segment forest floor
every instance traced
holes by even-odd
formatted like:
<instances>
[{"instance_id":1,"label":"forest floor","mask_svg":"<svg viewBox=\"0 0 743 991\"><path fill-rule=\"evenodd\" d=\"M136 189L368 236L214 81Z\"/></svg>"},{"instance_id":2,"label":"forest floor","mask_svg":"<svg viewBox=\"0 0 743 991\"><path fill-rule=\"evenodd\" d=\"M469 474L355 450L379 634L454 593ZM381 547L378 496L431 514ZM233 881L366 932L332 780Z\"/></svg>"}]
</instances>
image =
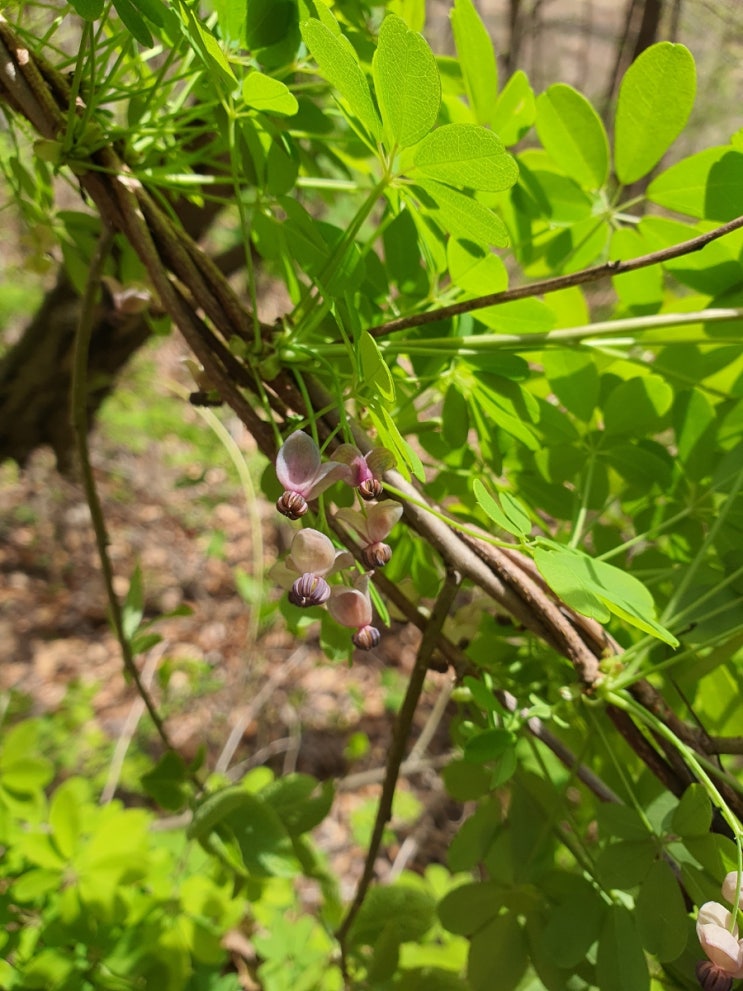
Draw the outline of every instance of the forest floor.
<instances>
[{"instance_id":1,"label":"forest floor","mask_svg":"<svg viewBox=\"0 0 743 991\"><path fill-rule=\"evenodd\" d=\"M262 763L281 773L296 770L339 781L339 794L318 839L349 889L360 871L393 723L415 655L418 632L401 624L386 632L379 650L355 654L353 665L330 662L319 651L315 623L302 642L292 637L272 603L280 594L264 576L292 532L258 488L265 463L238 422L226 410L219 415L242 449L258 494L248 503L223 446L193 408L167 387L170 380L189 388L178 342L157 342L139 355L106 405L91 441L94 468L108 528L116 591L123 598L138 564L143 577L146 619L163 639L137 661L164 714L173 743L188 761L204 746L207 765L237 774ZM7 464L0 469L0 642L3 646L0 687L11 717L47 716L50 754L65 773L84 773L128 801L140 801L136 779L162 747L123 674L121 654L109 624L106 599L89 513L79 482L58 475L51 452L42 451L22 472ZM395 840L378 870L437 860L461 812L443 796L436 773L426 770L402 782ZM416 722L416 737L429 719L436 699L451 687L448 676L431 673ZM428 753L433 759L449 746L446 722L438 724ZM121 769L117 760L129 742L129 756Z\"/></svg>"}]
</instances>

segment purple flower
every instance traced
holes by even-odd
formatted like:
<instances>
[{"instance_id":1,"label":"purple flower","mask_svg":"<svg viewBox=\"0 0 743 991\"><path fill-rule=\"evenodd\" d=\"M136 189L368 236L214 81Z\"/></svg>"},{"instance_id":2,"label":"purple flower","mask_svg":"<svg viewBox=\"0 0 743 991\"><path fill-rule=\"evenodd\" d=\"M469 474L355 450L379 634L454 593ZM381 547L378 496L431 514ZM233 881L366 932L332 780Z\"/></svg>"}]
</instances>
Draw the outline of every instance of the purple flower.
<instances>
[{"instance_id":1,"label":"purple flower","mask_svg":"<svg viewBox=\"0 0 743 991\"><path fill-rule=\"evenodd\" d=\"M285 491L277 501L277 510L290 519L298 519L307 513L307 502L321 493L336 481L341 479L348 480L350 476L349 469L345 464L329 461L322 464L319 450L313 439L301 431L294 431L281 446L276 459L276 474Z\"/></svg>"},{"instance_id":2,"label":"purple flower","mask_svg":"<svg viewBox=\"0 0 743 991\"><path fill-rule=\"evenodd\" d=\"M372 649L379 644L381 637L378 629L372 625L372 607L368 590L369 576L365 574L355 578L354 587L334 586L327 604L328 610L333 618L341 625L354 629L352 640L355 646L365 650Z\"/></svg>"},{"instance_id":3,"label":"purple flower","mask_svg":"<svg viewBox=\"0 0 743 991\"><path fill-rule=\"evenodd\" d=\"M285 561L277 563L271 570L271 577L279 584L289 589L289 600L295 605L303 607L322 604L329 599L331 592L330 586L325 579L326 575L349 565L354 561L351 554L345 551L338 551L327 536L310 527L297 531L293 539L290 551Z\"/></svg>"},{"instance_id":4,"label":"purple flower","mask_svg":"<svg viewBox=\"0 0 743 991\"><path fill-rule=\"evenodd\" d=\"M392 553L389 545L383 542L402 515L403 509L401 504L390 500L367 507L362 511L347 509L338 510L337 517L357 533L365 541L361 553L364 564L371 569L383 567L390 559Z\"/></svg>"},{"instance_id":5,"label":"purple flower","mask_svg":"<svg viewBox=\"0 0 743 991\"><path fill-rule=\"evenodd\" d=\"M377 499L383 494L381 475L386 471L394 467L396 462L394 455L387 449L380 447L372 449L365 457L358 448L350 444L341 444L332 455L333 460L348 466L351 470L350 484L359 490L359 494L367 501Z\"/></svg>"}]
</instances>

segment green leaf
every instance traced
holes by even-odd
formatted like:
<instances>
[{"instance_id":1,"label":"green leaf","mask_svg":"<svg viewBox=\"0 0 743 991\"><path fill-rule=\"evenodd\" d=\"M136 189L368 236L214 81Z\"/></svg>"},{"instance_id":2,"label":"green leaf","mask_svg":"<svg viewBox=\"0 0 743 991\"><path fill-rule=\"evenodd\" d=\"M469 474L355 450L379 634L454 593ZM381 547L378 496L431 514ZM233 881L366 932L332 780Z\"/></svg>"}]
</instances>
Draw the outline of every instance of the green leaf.
<instances>
[{"instance_id":1,"label":"green leaf","mask_svg":"<svg viewBox=\"0 0 743 991\"><path fill-rule=\"evenodd\" d=\"M655 606L651 595L642 583L628 573L605 562L593 559L579 551L550 545L536 547L534 558L537 567L554 592L569 605L584 614L605 623L611 613L628 623L675 647L679 643L672 634L655 621Z\"/></svg>"},{"instance_id":2,"label":"green leaf","mask_svg":"<svg viewBox=\"0 0 743 991\"><path fill-rule=\"evenodd\" d=\"M609 844L601 852L596 860L596 870L601 883L607 889L615 888L628 891L642 883L647 876L657 854L656 845L653 839L625 840Z\"/></svg>"},{"instance_id":3,"label":"green leaf","mask_svg":"<svg viewBox=\"0 0 743 991\"><path fill-rule=\"evenodd\" d=\"M168 750L151 770L142 775L141 780L142 787L164 809L175 812L181 810L187 803L189 796L189 790L187 786L187 770L183 759L176 753Z\"/></svg>"},{"instance_id":4,"label":"green leaf","mask_svg":"<svg viewBox=\"0 0 743 991\"><path fill-rule=\"evenodd\" d=\"M708 835L712 819L712 809L710 801L702 784L694 783L686 789L671 818L671 828L677 834L683 837Z\"/></svg>"},{"instance_id":5,"label":"green leaf","mask_svg":"<svg viewBox=\"0 0 743 991\"><path fill-rule=\"evenodd\" d=\"M599 376L595 360L590 356L577 351L555 350L544 354L542 359L545 374L553 391L562 404L571 412L586 422L590 420L599 398Z\"/></svg>"},{"instance_id":6,"label":"green leaf","mask_svg":"<svg viewBox=\"0 0 743 991\"><path fill-rule=\"evenodd\" d=\"M447 388L442 408L442 433L445 440L453 450L466 444L469 428L469 414L467 400L453 382Z\"/></svg>"},{"instance_id":7,"label":"green leaf","mask_svg":"<svg viewBox=\"0 0 743 991\"><path fill-rule=\"evenodd\" d=\"M602 991L649 991L650 979L645 958L632 916L627 908L615 904L608 907L606 918L600 934L597 957L597 973L598 985Z\"/></svg>"},{"instance_id":8,"label":"green leaf","mask_svg":"<svg viewBox=\"0 0 743 991\"><path fill-rule=\"evenodd\" d=\"M473 936L468 957L467 972L468 986L474 991L494 991L494 974L497 974L497 991L511 991L517 987L526 969L528 962L525 934L513 914L509 912L494 919Z\"/></svg>"},{"instance_id":9,"label":"green leaf","mask_svg":"<svg viewBox=\"0 0 743 991\"><path fill-rule=\"evenodd\" d=\"M554 162L569 176L576 180L582 187L592 190L601 188L608 178L609 162L608 138L600 118L588 100L569 85L557 84L550 87L538 97L536 104L536 126L540 140Z\"/></svg>"},{"instance_id":10,"label":"green leaf","mask_svg":"<svg viewBox=\"0 0 743 991\"><path fill-rule=\"evenodd\" d=\"M297 0L248 0L245 25L245 38L247 46L262 65L272 68L288 64L293 60L298 48L300 36L298 26L299 18Z\"/></svg>"},{"instance_id":11,"label":"green leaf","mask_svg":"<svg viewBox=\"0 0 743 991\"><path fill-rule=\"evenodd\" d=\"M676 163L655 177L648 187L647 198L652 202L670 209L693 217L725 222L743 214L743 153L728 146L705 149Z\"/></svg>"},{"instance_id":12,"label":"green leaf","mask_svg":"<svg viewBox=\"0 0 743 991\"><path fill-rule=\"evenodd\" d=\"M660 419L670 410L673 400L673 390L661 376L654 374L636 376L619 384L610 394L604 406L604 423L607 434L644 433L652 431L660 425Z\"/></svg>"},{"instance_id":13,"label":"green leaf","mask_svg":"<svg viewBox=\"0 0 743 991\"><path fill-rule=\"evenodd\" d=\"M482 797L490 788L490 775L487 770L466 760L454 760L442 770L442 776L445 787L450 796L458 801L469 801Z\"/></svg>"},{"instance_id":14,"label":"green leaf","mask_svg":"<svg viewBox=\"0 0 743 991\"><path fill-rule=\"evenodd\" d=\"M509 241L508 232L502 220L480 202L446 185L428 180L416 183L433 202L427 201L422 203L424 209L440 227L445 232L457 237L473 241L479 246L507 247Z\"/></svg>"},{"instance_id":15,"label":"green leaf","mask_svg":"<svg viewBox=\"0 0 743 991\"><path fill-rule=\"evenodd\" d=\"M113 0L113 5L122 22L136 40L145 47L152 47L153 43L153 39L148 27L133 3L129 0Z\"/></svg>"},{"instance_id":16,"label":"green leaf","mask_svg":"<svg viewBox=\"0 0 743 991\"><path fill-rule=\"evenodd\" d=\"M533 91L526 75L522 70L517 70L510 78L497 99L492 117L492 127L507 147L519 142L532 126L536 118L536 103Z\"/></svg>"},{"instance_id":17,"label":"green leaf","mask_svg":"<svg viewBox=\"0 0 743 991\"><path fill-rule=\"evenodd\" d=\"M482 248L470 241L451 237L447 244L447 257L450 278L455 285L469 293L476 295L483 295L504 290L508 287L508 274L504 264L498 255Z\"/></svg>"},{"instance_id":18,"label":"green leaf","mask_svg":"<svg viewBox=\"0 0 743 991\"><path fill-rule=\"evenodd\" d=\"M574 969L579 965L598 936L606 904L600 895L590 883L582 877L561 872L547 877L545 887L548 895L557 901L551 908L547 923L539 933L539 945L544 954L558 967Z\"/></svg>"},{"instance_id":19,"label":"green leaf","mask_svg":"<svg viewBox=\"0 0 743 991\"><path fill-rule=\"evenodd\" d=\"M313 18L302 23L301 28L302 37L324 77L338 92L352 114L362 123L375 139L381 138L381 124L371 96L370 88L354 48L343 35L336 35L322 22Z\"/></svg>"},{"instance_id":20,"label":"green leaf","mask_svg":"<svg viewBox=\"0 0 743 991\"><path fill-rule=\"evenodd\" d=\"M372 887L356 917L349 934L349 942L351 946L373 945L392 922L396 927L400 942L420 940L435 922L435 902L428 893L403 884L399 883L388 887Z\"/></svg>"},{"instance_id":21,"label":"green leaf","mask_svg":"<svg viewBox=\"0 0 743 991\"><path fill-rule=\"evenodd\" d=\"M681 890L670 866L665 860L659 859L654 864L642 884L635 908L638 931L645 949L663 963L675 960L685 949L688 935L687 914Z\"/></svg>"},{"instance_id":22,"label":"green leaf","mask_svg":"<svg viewBox=\"0 0 743 991\"><path fill-rule=\"evenodd\" d=\"M472 0L455 0L450 16L452 30L469 103L476 121L482 125L493 125L493 109L498 90L498 78L497 65L491 39L476 9Z\"/></svg>"},{"instance_id":23,"label":"green leaf","mask_svg":"<svg viewBox=\"0 0 743 991\"><path fill-rule=\"evenodd\" d=\"M263 789L260 797L275 810L291 836L298 836L316 827L326 817L332 805L334 794L333 782L328 780L321 783L311 776L302 774L289 774L273 782Z\"/></svg>"},{"instance_id":24,"label":"green leaf","mask_svg":"<svg viewBox=\"0 0 743 991\"><path fill-rule=\"evenodd\" d=\"M438 905L437 910L441 923L448 931L456 934L468 936L480 930L490 921L497 917L504 902L504 888L499 882L474 882L462 885L445 895Z\"/></svg>"},{"instance_id":25,"label":"green leaf","mask_svg":"<svg viewBox=\"0 0 743 991\"><path fill-rule=\"evenodd\" d=\"M402 149L416 144L433 128L438 115L441 98L441 83L435 56L421 35L410 30L400 18L389 13L381 25L377 49L373 58L372 68L377 97L387 138L391 147Z\"/></svg>"},{"instance_id":26,"label":"green leaf","mask_svg":"<svg viewBox=\"0 0 743 991\"><path fill-rule=\"evenodd\" d=\"M621 84L615 118L614 155L616 176L622 184L633 183L647 174L659 161L684 128L692 108L696 90L696 74L694 60L690 52L683 45L662 42L648 47L627 70Z\"/></svg>"},{"instance_id":27,"label":"green leaf","mask_svg":"<svg viewBox=\"0 0 743 991\"><path fill-rule=\"evenodd\" d=\"M51 800L49 811L49 821L55 844L64 858L71 858L78 842L82 829L86 803L90 801L90 790L87 782L80 778L70 778L57 788Z\"/></svg>"},{"instance_id":28,"label":"green leaf","mask_svg":"<svg viewBox=\"0 0 743 991\"><path fill-rule=\"evenodd\" d=\"M488 492L481 480L476 478L473 482L473 491L476 500L488 517L502 529L516 537L522 538L529 535L531 528L531 521L519 502L509 495L508 509L503 509L496 499ZM500 499L502 504L507 493L502 493Z\"/></svg>"},{"instance_id":29,"label":"green leaf","mask_svg":"<svg viewBox=\"0 0 743 991\"><path fill-rule=\"evenodd\" d=\"M415 31L422 31L425 23L425 0L389 0L388 6L388 10L400 17L404 20L408 27Z\"/></svg>"},{"instance_id":30,"label":"green leaf","mask_svg":"<svg viewBox=\"0 0 743 991\"><path fill-rule=\"evenodd\" d=\"M464 758L473 763L483 763L500 758L506 751L514 748L516 740L513 734L509 730L496 728L487 729L477 733L466 742L464 749Z\"/></svg>"},{"instance_id":31,"label":"green leaf","mask_svg":"<svg viewBox=\"0 0 743 991\"><path fill-rule=\"evenodd\" d=\"M207 796L199 802L187 830L188 837L192 839L203 840L224 820L235 810L247 803L248 793L240 786L232 786L220 790Z\"/></svg>"},{"instance_id":32,"label":"green leaf","mask_svg":"<svg viewBox=\"0 0 743 991\"><path fill-rule=\"evenodd\" d=\"M643 313L657 312L663 299L664 289L663 271L659 264L612 277L612 282L619 298L623 305L634 312ZM621 228L612 233L609 257L613 260L628 260L643 254L649 250L640 234L635 229Z\"/></svg>"},{"instance_id":33,"label":"green leaf","mask_svg":"<svg viewBox=\"0 0 743 991\"><path fill-rule=\"evenodd\" d=\"M362 330L357 341L362 379L364 386L369 388L373 394L379 395L390 404L395 401L395 386L394 381L380 350L374 339L368 331Z\"/></svg>"},{"instance_id":34,"label":"green leaf","mask_svg":"<svg viewBox=\"0 0 743 991\"><path fill-rule=\"evenodd\" d=\"M612 837L628 840L645 840L649 838L649 827L636 809L628 806L612 803L603 803L598 808L596 817L600 838L605 839Z\"/></svg>"},{"instance_id":35,"label":"green leaf","mask_svg":"<svg viewBox=\"0 0 743 991\"><path fill-rule=\"evenodd\" d=\"M443 125L425 136L415 150L413 158L414 170L427 178L447 183L457 187L467 187L482 191L498 192L510 188L518 179L518 168L514 159L505 149L500 139L493 132L472 124L461 123Z\"/></svg>"},{"instance_id":36,"label":"green leaf","mask_svg":"<svg viewBox=\"0 0 743 991\"><path fill-rule=\"evenodd\" d=\"M286 85L279 80L254 70L245 78L242 88L243 99L251 108L271 114L283 116L291 116L297 113L298 107L297 101Z\"/></svg>"},{"instance_id":37,"label":"green leaf","mask_svg":"<svg viewBox=\"0 0 743 991\"><path fill-rule=\"evenodd\" d=\"M101 16L104 5L104 0L70 0L70 4L79 16L89 21L93 21Z\"/></svg>"}]
</instances>

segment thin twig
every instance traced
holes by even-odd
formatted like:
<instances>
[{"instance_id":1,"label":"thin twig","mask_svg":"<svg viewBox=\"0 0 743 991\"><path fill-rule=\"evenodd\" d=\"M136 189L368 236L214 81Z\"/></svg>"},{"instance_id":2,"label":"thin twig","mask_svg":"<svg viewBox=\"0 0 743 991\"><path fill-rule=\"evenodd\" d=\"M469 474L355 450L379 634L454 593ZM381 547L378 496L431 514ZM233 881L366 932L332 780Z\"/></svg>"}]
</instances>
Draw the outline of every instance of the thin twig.
<instances>
[{"instance_id":1,"label":"thin twig","mask_svg":"<svg viewBox=\"0 0 743 991\"><path fill-rule=\"evenodd\" d=\"M613 260L572 273L471 299L400 318L369 328L369 333L377 338L402 330L440 321L462 314L512 301L544 295L570 287L586 284L662 263L700 250L713 241L743 227L743 215L706 233L667 248L625 261Z\"/></svg>"},{"instance_id":2,"label":"thin twig","mask_svg":"<svg viewBox=\"0 0 743 991\"><path fill-rule=\"evenodd\" d=\"M87 387L87 368L89 344L94 320L94 312L104 266L113 240L113 231L105 225L90 263L90 269L82 301L74 348L71 393L71 421L76 440L83 485L91 517L113 627L120 646L125 671L129 674L165 746L170 750L174 748L158 711L143 682L134 660L130 641L124 629L122 608L114 588L114 572L108 552L108 536L102 506L98 495L91 463L88 442Z\"/></svg>"},{"instance_id":3,"label":"thin twig","mask_svg":"<svg viewBox=\"0 0 743 991\"><path fill-rule=\"evenodd\" d=\"M404 698L396 720L387 762L384 782L363 872L358 884L355 896L337 932L341 953L341 970L348 979L347 939L354 921L365 899L373 878L375 862L381 845L385 827L391 816L394 796L405 749L428 669L430 659L461 582L461 577L457 572L449 571L423 635Z\"/></svg>"}]
</instances>

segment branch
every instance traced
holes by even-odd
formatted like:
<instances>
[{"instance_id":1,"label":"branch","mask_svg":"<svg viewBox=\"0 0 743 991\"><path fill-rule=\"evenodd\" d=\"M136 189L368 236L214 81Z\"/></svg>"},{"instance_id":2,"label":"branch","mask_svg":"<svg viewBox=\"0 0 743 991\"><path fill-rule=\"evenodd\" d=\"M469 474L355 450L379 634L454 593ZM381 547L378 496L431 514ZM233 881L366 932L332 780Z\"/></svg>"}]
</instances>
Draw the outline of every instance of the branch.
<instances>
[{"instance_id":1,"label":"branch","mask_svg":"<svg viewBox=\"0 0 743 991\"><path fill-rule=\"evenodd\" d=\"M403 702L397 717L387 762L385 778L372 834L367 853L363 872L358 884L355 896L337 932L337 937L341 950L341 966L344 976L348 979L347 941L351 927L365 899L373 878L375 863L381 844L385 827L391 817L394 794L413 720L428 669L431 656L434 651L444 623L461 582L461 576L451 570L439 595L421 641Z\"/></svg>"},{"instance_id":2,"label":"branch","mask_svg":"<svg viewBox=\"0 0 743 991\"><path fill-rule=\"evenodd\" d=\"M369 333L377 338L402 330L440 321L462 314L520 299L549 294L566 288L598 281L611 276L615 276L665 262L681 256L701 250L709 243L743 227L743 215L704 234L670 247L625 261L613 260L573 273L556 277L516 288L486 295L400 318L369 328Z\"/></svg>"}]
</instances>

